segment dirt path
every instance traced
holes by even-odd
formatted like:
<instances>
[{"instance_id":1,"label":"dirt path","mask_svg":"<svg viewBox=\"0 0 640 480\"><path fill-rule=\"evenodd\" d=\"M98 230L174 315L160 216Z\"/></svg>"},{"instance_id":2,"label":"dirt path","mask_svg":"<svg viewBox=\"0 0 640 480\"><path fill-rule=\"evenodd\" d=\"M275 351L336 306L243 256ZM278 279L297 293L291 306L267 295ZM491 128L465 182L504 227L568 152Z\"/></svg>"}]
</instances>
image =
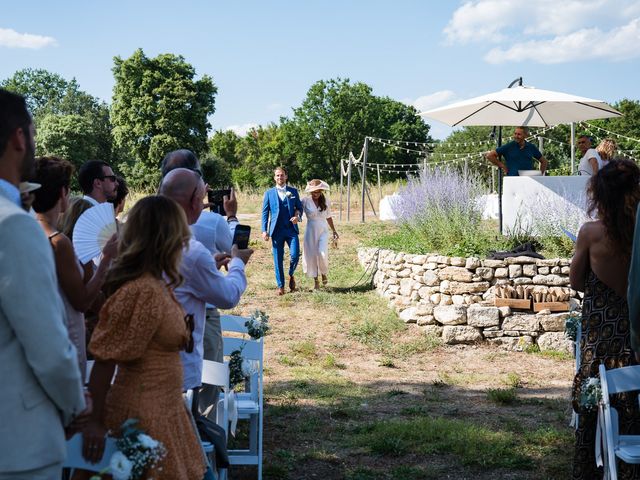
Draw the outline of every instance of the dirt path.
<instances>
[{"instance_id":1,"label":"dirt path","mask_svg":"<svg viewBox=\"0 0 640 480\"><path fill-rule=\"evenodd\" d=\"M571 431L569 427L569 389L574 367L571 359L519 352L510 352L487 346L440 346L425 338L418 326L403 326L373 290L348 291L362 273L355 263L355 248L368 233L366 225L337 225L341 235L340 249L331 252L332 275L329 290L313 293L311 279L303 279L301 267L297 276L301 291L276 297L270 245L260 239L259 214L239 215L241 222L252 226L252 247L256 250L248 269L249 287L235 313L247 314L256 307L269 313L273 329L265 342L265 435L264 440L265 478L291 479L456 478L565 478L568 474L571 456ZM434 441L418 436L400 451L374 450L373 441L362 443L363 435L396 422L408 426L437 419L455 423L460 420L512 439L531 463L507 468L505 464L468 460L463 453L435 451ZM487 398L489 389L513 390L515 401L502 403ZM231 479L255 478L255 469L235 469L231 473ZM548 431L549 439L541 440L532 433Z\"/></svg>"}]
</instances>

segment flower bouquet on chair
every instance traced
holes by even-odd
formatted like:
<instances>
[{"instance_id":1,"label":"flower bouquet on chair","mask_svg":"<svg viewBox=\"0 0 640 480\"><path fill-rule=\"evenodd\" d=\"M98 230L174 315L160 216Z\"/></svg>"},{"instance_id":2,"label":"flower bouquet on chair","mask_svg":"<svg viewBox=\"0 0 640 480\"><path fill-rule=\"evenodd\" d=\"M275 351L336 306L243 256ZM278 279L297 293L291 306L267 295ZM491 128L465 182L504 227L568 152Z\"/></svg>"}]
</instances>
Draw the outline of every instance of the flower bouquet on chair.
<instances>
[{"instance_id":1,"label":"flower bouquet on chair","mask_svg":"<svg viewBox=\"0 0 640 480\"><path fill-rule=\"evenodd\" d=\"M157 466L166 454L166 450L163 444L147 435L143 431L136 427L138 423L138 419L128 419L121 427L121 435L116 443L117 451L112 455L109 467L96 475L92 476L90 480L98 480L102 479L102 474L110 474L114 480L137 480L142 478L148 469Z\"/></svg>"},{"instance_id":2,"label":"flower bouquet on chair","mask_svg":"<svg viewBox=\"0 0 640 480\"><path fill-rule=\"evenodd\" d=\"M269 322L268 324L269 316L263 311L259 310L255 310L250 316L248 320L245 323L245 327L247 327L247 332L252 339L257 340L265 335L270 329Z\"/></svg>"}]
</instances>

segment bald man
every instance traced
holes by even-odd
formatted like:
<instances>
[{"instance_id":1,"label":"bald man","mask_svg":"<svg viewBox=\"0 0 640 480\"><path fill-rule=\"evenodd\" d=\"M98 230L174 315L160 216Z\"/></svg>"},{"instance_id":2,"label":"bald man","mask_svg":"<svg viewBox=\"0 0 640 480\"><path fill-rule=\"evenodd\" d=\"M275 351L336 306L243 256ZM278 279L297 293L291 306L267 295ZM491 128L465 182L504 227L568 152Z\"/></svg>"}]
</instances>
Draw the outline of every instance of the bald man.
<instances>
[{"instance_id":1,"label":"bald man","mask_svg":"<svg viewBox=\"0 0 640 480\"><path fill-rule=\"evenodd\" d=\"M231 257L228 263L228 274L224 275L219 271L216 261L207 248L192 237L187 248L184 249L180 270L185 282L175 290L176 297L187 314L193 314L195 327L193 332L194 348L192 353L181 352L184 374L183 391L200 387L201 383L203 358L203 339L205 324L205 310L207 302L222 309L232 308L237 305L247 285L245 273L245 266L254 251L250 249L240 250L234 245L231 250ZM207 188L201 177L194 171L184 168L171 170L163 179L159 193L176 201L184 209L189 225L195 224L202 211Z\"/></svg>"}]
</instances>

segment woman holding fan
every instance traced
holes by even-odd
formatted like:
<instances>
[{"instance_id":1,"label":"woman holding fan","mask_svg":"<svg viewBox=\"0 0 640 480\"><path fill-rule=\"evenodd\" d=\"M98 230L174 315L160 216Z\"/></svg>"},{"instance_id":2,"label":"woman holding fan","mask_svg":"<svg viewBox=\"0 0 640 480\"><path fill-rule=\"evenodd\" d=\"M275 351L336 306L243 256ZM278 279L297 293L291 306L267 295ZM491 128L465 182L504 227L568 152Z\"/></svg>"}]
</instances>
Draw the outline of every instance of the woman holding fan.
<instances>
[{"instance_id":1,"label":"woman holding fan","mask_svg":"<svg viewBox=\"0 0 640 480\"><path fill-rule=\"evenodd\" d=\"M55 157L41 157L36 159L36 174L33 180L42 185L35 193L33 208L36 212L38 221L49 239L53 252L58 279L60 295L65 305L67 327L71 341L76 346L80 369L84 379L86 371L86 346L84 313L92 304L100 292L110 264L117 251L117 239L115 235L108 241L102 251L103 259L95 272L92 276L86 276L84 268L76 256L70 239L56 228L61 214L65 212L69 204L70 182L74 167L68 161Z\"/></svg>"}]
</instances>

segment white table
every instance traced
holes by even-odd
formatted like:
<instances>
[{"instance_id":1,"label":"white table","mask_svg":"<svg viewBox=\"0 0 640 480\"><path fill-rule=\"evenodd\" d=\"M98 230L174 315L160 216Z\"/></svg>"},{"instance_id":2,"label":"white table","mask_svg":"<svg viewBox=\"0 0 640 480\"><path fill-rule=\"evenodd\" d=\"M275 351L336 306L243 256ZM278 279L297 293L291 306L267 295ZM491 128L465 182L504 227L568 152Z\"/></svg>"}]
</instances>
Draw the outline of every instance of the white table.
<instances>
[{"instance_id":1,"label":"white table","mask_svg":"<svg viewBox=\"0 0 640 480\"><path fill-rule=\"evenodd\" d=\"M503 186L503 234L518 228L528 229L534 234L542 233L536 227L542 223L547 224L553 224L577 234L577 230L582 222L586 220L586 186L590 176L536 176L532 177L518 176L505 176Z\"/></svg>"}]
</instances>

